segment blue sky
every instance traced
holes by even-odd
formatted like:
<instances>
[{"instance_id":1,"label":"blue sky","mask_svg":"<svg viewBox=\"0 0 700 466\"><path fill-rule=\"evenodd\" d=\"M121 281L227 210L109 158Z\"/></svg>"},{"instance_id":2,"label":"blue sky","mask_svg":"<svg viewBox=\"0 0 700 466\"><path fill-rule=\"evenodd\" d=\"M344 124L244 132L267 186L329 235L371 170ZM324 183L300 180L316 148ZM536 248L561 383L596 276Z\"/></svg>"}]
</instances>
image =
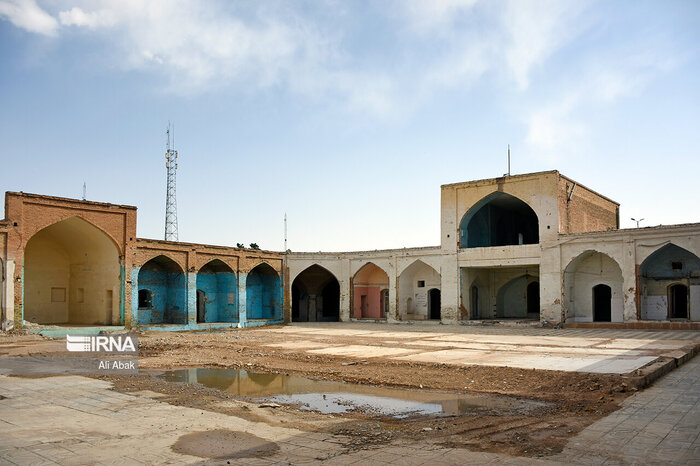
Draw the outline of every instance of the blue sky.
<instances>
[{"instance_id":1,"label":"blue sky","mask_svg":"<svg viewBox=\"0 0 700 466\"><path fill-rule=\"evenodd\" d=\"M165 128L174 121L179 160L178 203L180 240L224 245L255 242L268 249L282 249L284 212L289 215L289 247L293 250L349 250L438 245L440 184L499 176L506 172L506 145L511 144L513 174L555 169L621 203L622 227L634 226L629 217L644 218L643 226L700 221L700 140L700 1L412 1L267 1L263 2L94 0L0 0L0 189L80 198L85 180L89 200L137 205L139 237L163 238L165 198Z\"/></svg>"}]
</instances>

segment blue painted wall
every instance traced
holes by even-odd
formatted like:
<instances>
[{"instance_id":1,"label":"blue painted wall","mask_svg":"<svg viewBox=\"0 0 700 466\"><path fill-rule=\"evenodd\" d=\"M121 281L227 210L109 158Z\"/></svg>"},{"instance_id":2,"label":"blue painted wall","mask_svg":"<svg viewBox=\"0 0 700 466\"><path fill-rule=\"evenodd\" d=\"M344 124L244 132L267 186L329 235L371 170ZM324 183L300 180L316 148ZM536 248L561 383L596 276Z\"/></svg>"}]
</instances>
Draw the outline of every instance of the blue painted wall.
<instances>
[{"instance_id":1,"label":"blue painted wall","mask_svg":"<svg viewBox=\"0 0 700 466\"><path fill-rule=\"evenodd\" d=\"M651 254L643 263L640 269L640 275L646 278L651 278L659 280L668 280L679 279L685 277L697 277L700 273L700 259L692 253L687 250L673 244L668 244ZM675 270L671 267L673 262L680 262L682 266L681 270Z\"/></svg>"},{"instance_id":2,"label":"blue painted wall","mask_svg":"<svg viewBox=\"0 0 700 466\"><path fill-rule=\"evenodd\" d=\"M247 275L246 284L246 307L247 319L277 319L282 318L282 304L283 292L280 277L269 267L264 268L259 266L254 269Z\"/></svg>"},{"instance_id":3,"label":"blue painted wall","mask_svg":"<svg viewBox=\"0 0 700 466\"><path fill-rule=\"evenodd\" d=\"M182 324L187 323L186 288L184 273L168 272L156 266L142 267L138 273L138 290L148 289L152 294L152 306L148 308L137 308L137 320L139 325L160 323L175 324ZM138 305L138 298L135 303Z\"/></svg>"},{"instance_id":4,"label":"blue painted wall","mask_svg":"<svg viewBox=\"0 0 700 466\"><path fill-rule=\"evenodd\" d=\"M239 318L238 313L238 285L236 277L234 273L223 272L209 273L200 271L197 276L196 287L205 293L205 322L238 322Z\"/></svg>"}]
</instances>

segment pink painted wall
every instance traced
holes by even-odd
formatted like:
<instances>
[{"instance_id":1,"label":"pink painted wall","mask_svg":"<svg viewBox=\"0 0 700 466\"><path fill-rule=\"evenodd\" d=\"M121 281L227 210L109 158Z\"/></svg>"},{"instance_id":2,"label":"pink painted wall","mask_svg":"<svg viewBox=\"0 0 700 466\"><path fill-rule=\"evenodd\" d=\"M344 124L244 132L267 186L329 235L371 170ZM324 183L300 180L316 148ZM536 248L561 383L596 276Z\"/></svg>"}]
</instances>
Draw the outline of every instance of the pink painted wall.
<instances>
[{"instance_id":1,"label":"pink painted wall","mask_svg":"<svg viewBox=\"0 0 700 466\"><path fill-rule=\"evenodd\" d=\"M354 313L354 318L382 318L381 311L381 287L375 286L354 286L354 297L353 301ZM362 299L363 294L367 296L366 301L366 309L361 309Z\"/></svg>"}]
</instances>

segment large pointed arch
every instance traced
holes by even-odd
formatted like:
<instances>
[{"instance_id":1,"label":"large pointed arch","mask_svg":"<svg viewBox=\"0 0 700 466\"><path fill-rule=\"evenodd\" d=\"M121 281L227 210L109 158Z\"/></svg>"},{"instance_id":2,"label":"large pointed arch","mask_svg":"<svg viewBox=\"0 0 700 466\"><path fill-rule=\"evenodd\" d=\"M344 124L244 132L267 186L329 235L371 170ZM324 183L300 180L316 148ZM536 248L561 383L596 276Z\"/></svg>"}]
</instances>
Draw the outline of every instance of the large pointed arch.
<instances>
[{"instance_id":1,"label":"large pointed arch","mask_svg":"<svg viewBox=\"0 0 700 466\"><path fill-rule=\"evenodd\" d=\"M354 274L352 283L353 289L353 316L356 318L385 319L388 312L388 304L389 276L384 270L372 262L367 262Z\"/></svg>"},{"instance_id":2,"label":"large pointed arch","mask_svg":"<svg viewBox=\"0 0 700 466\"><path fill-rule=\"evenodd\" d=\"M425 320L431 318L430 312L431 308L430 293L431 288L439 292L441 285L441 277L437 270L432 267L421 260L417 259L404 269L399 276L398 283L398 304L399 318L403 320ZM433 315L440 315L439 307L437 310L433 309Z\"/></svg>"},{"instance_id":3,"label":"large pointed arch","mask_svg":"<svg viewBox=\"0 0 700 466\"><path fill-rule=\"evenodd\" d=\"M312 264L297 275L292 283L292 321L338 321L340 314L340 284L334 274L325 268L317 264Z\"/></svg>"},{"instance_id":4,"label":"large pointed arch","mask_svg":"<svg viewBox=\"0 0 700 466\"><path fill-rule=\"evenodd\" d=\"M254 267L247 275L246 280L246 305L247 319L282 319L282 289L280 277L275 269L267 263L263 262Z\"/></svg>"},{"instance_id":5,"label":"large pointed arch","mask_svg":"<svg viewBox=\"0 0 700 466\"><path fill-rule=\"evenodd\" d=\"M137 280L139 297L136 312L138 325L159 324L186 324L188 320L187 301L187 290L184 270L176 261L165 255L161 254L149 260L140 267Z\"/></svg>"},{"instance_id":6,"label":"large pointed arch","mask_svg":"<svg viewBox=\"0 0 700 466\"><path fill-rule=\"evenodd\" d=\"M231 267L220 259L213 259L201 267L198 272L196 281L197 293L196 309L197 313L196 319L198 323L220 322L238 322L238 284L236 275Z\"/></svg>"},{"instance_id":7,"label":"large pointed arch","mask_svg":"<svg viewBox=\"0 0 700 466\"><path fill-rule=\"evenodd\" d=\"M501 192L494 192L483 198L467 211L460 222L460 248L467 248L527 244L537 244L539 240L539 223L537 215L531 206L515 196Z\"/></svg>"},{"instance_id":8,"label":"large pointed arch","mask_svg":"<svg viewBox=\"0 0 700 466\"><path fill-rule=\"evenodd\" d=\"M623 278L621 268L618 262L607 254L593 250L587 250L577 256L569 262L564 271L564 291L563 295L566 320L570 322L607 322L623 322Z\"/></svg>"},{"instance_id":9,"label":"large pointed arch","mask_svg":"<svg viewBox=\"0 0 700 466\"><path fill-rule=\"evenodd\" d=\"M640 307L640 312L642 320L700 320L700 258L688 250L669 242L648 256L639 267ZM682 290L686 293L685 300L677 293Z\"/></svg>"},{"instance_id":10,"label":"large pointed arch","mask_svg":"<svg viewBox=\"0 0 700 466\"><path fill-rule=\"evenodd\" d=\"M121 285L120 249L112 237L91 223L77 216L73 216L45 227L30 237L24 249L24 268L23 291L24 319L41 324L86 325L109 325L121 323L120 308Z\"/></svg>"}]
</instances>

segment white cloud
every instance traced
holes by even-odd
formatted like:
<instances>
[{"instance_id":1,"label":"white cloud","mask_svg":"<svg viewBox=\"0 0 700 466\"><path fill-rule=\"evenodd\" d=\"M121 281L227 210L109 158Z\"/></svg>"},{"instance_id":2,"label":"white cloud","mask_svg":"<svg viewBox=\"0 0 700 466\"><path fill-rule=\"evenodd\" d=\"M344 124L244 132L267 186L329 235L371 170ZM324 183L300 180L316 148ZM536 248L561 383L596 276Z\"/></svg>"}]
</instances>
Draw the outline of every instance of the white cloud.
<instances>
[{"instance_id":1,"label":"white cloud","mask_svg":"<svg viewBox=\"0 0 700 466\"><path fill-rule=\"evenodd\" d=\"M678 64L670 52L663 50L663 46L656 42L656 46L643 47L644 52L635 54L626 49L622 50L613 50L584 65L584 70L576 74L569 85L552 100L531 110L525 120L527 130L526 142L544 158L556 158L559 151L566 145L577 145L588 132L584 116L585 110L592 107L600 109L615 104L618 100L637 95L642 92L648 84L658 76L671 70Z\"/></svg>"},{"instance_id":2,"label":"white cloud","mask_svg":"<svg viewBox=\"0 0 700 466\"><path fill-rule=\"evenodd\" d=\"M434 32L436 28L445 28L455 21L456 18L467 12L477 4L479 0L400 0L393 7L400 11L409 23L409 27L420 32Z\"/></svg>"},{"instance_id":3,"label":"white cloud","mask_svg":"<svg viewBox=\"0 0 700 466\"><path fill-rule=\"evenodd\" d=\"M38 6L35 0L0 0L0 18L4 18L8 20L17 27L31 32L49 36L55 35L58 28L58 23L55 18Z\"/></svg>"},{"instance_id":4,"label":"white cloud","mask_svg":"<svg viewBox=\"0 0 700 466\"><path fill-rule=\"evenodd\" d=\"M504 56L507 67L519 89L526 89L529 85L529 77L534 67L542 64L554 53L562 48L581 32L583 25L580 21L586 2L572 2L557 0L543 0L532 2L526 2L515 0L511 0L505 9L503 17L503 26L506 37L506 43L504 47Z\"/></svg>"},{"instance_id":5,"label":"white cloud","mask_svg":"<svg viewBox=\"0 0 700 466\"><path fill-rule=\"evenodd\" d=\"M69 10L60 12L59 17L61 24L65 26L72 26L87 27L93 29L102 27L115 25L116 20L113 14L107 10L103 10L92 12L86 12L78 7L74 7Z\"/></svg>"}]
</instances>

